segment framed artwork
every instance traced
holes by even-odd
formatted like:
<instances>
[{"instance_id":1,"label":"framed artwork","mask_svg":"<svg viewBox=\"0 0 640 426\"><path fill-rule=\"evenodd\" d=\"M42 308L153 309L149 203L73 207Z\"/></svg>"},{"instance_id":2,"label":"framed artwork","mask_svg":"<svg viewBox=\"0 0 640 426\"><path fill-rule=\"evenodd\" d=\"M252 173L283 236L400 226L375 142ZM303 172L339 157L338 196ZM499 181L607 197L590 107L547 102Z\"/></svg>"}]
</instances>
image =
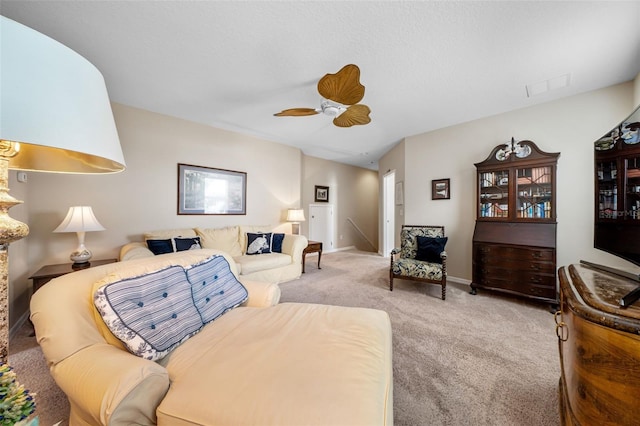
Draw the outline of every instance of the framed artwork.
<instances>
[{"instance_id":1,"label":"framed artwork","mask_svg":"<svg viewBox=\"0 0 640 426\"><path fill-rule=\"evenodd\" d=\"M401 181L402 182L397 182L395 185L395 204L398 205L403 205L403 182Z\"/></svg>"},{"instance_id":2,"label":"framed artwork","mask_svg":"<svg viewBox=\"0 0 640 426\"><path fill-rule=\"evenodd\" d=\"M178 163L178 215L246 215L246 187L247 173L185 164Z\"/></svg>"},{"instance_id":3,"label":"framed artwork","mask_svg":"<svg viewBox=\"0 0 640 426\"><path fill-rule=\"evenodd\" d=\"M450 199L450 178L445 178L447 179L442 179L432 180L432 200L445 199Z\"/></svg>"},{"instance_id":4,"label":"framed artwork","mask_svg":"<svg viewBox=\"0 0 640 426\"><path fill-rule=\"evenodd\" d=\"M317 186L316 184L315 189L315 199L314 197L315 202L329 202L329 187L327 186Z\"/></svg>"}]
</instances>

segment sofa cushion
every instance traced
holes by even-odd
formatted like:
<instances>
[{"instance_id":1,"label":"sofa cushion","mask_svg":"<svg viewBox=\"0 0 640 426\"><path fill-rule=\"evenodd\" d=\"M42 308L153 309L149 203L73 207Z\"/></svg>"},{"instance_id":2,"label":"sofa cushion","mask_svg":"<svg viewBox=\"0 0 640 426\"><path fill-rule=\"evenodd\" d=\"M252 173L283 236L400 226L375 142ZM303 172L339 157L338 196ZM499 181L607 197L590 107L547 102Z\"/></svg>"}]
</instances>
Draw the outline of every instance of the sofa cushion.
<instances>
[{"instance_id":1,"label":"sofa cushion","mask_svg":"<svg viewBox=\"0 0 640 426\"><path fill-rule=\"evenodd\" d=\"M272 234L271 247L271 251L277 253L282 253L282 245L284 238L285 234L283 233L274 233Z\"/></svg>"},{"instance_id":2,"label":"sofa cushion","mask_svg":"<svg viewBox=\"0 0 640 426\"><path fill-rule=\"evenodd\" d=\"M275 253L269 253L258 256L252 255L246 255L233 258L241 269L243 275L248 275L252 273L284 266L290 265L292 261L291 256L285 254Z\"/></svg>"},{"instance_id":3,"label":"sofa cushion","mask_svg":"<svg viewBox=\"0 0 640 426\"><path fill-rule=\"evenodd\" d=\"M130 352L145 359L154 360L160 359L181 343L200 330L203 324L201 317L193 302L191 287L183 267L177 265L136 277L114 282L99 288L94 295L94 303L112 333L124 343Z\"/></svg>"},{"instance_id":4,"label":"sofa cushion","mask_svg":"<svg viewBox=\"0 0 640 426\"><path fill-rule=\"evenodd\" d=\"M245 302L249 296L245 287L239 282L231 271L228 263L223 256L215 256L196 265L186 268L186 274L191 286L194 303L201 317L204 324L214 320L221 315Z\"/></svg>"},{"instance_id":5,"label":"sofa cushion","mask_svg":"<svg viewBox=\"0 0 640 426\"><path fill-rule=\"evenodd\" d=\"M148 248L152 251L154 255L158 255L163 254L175 252L174 248L173 243L171 239L147 239L146 242Z\"/></svg>"},{"instance_id":6,"label":"sofa cushion","mask_svg":"<svg viewBox=\"0 0 640 426\"><path fill-rule=\"evenodd\" d=\"M201 249L201 244L200 237L196 237L182 238L178 237L173 239L175 246L175 251L184 251L188 250Z\"/></svg>"},{"instance_id":7,"label":"sofa cushion","mask_svg":"<svg viewBox=\"0 0 640 426\"><path fill-rule=\"evenodd\" d=\"M247 233L247 246L246 255L253 255L271 253L271 249L270 246L272 233Z\"/></svg>"},{"instance_id":8,"label":"sofa cushion","mask_svg":"<svg viewBox=\"0 0 640 426\"><path fill-rule=\"evenodd\" d=\"M153 239L171 239L177 237L193 237L197 236L195 232L192 228L183 228L181 229L175 229L163 230L151 231L144 234L144 240Z\"/></svg>"},{"instance_id":9,"label":"sofa cushion","mask_svg":"<svg viewBox=\"0 0 640 426\"><path fill-rule=\"evenodd\" d=\"M416 260L437 263L442 263L442 259L440 255L445 249L448 237L429 237L417 236L417 247Z\"/></svg>"},{"instance_id":10,"label":"sofa cushion","mask_svg":"<svg viewBox=\"0 0 640 426\"><path fill-rule=\"evenodd\" d=\"M247 233L265 233L272 232L273 226L269 225L260 225L256 226L248 225L241 225L239 228L239 241L241 249L240 255L245 254L248 246L247 239Z\"/></svg>"},{"instance_id":11,"label":"sofa cushion","mask_svg":"<svg viewBox=\"0 0 640 426\"><path fill-rule=\"evenodd\" d=\"M231 227L217 228L195 228L195 231L201 239L203 248L215 249L224 251L228 253L233 257L242 255L243 252L239 240L239 226L229 226Z\"/></svg>"},{"instance_id":12,"label":"sofa cushion","mask_svg":"<svg viewBox=\"0 0 640 426\"><path fill-rule=\"evenodd\" d=\"M207 425L388 425L393 409L392 336L389 317L385 312L370 309L308 304L285 303L265 309L237 308L207 326L161 361L174 380L167 394L157 409L158 424Z\"/></svg>"}]
</instances>

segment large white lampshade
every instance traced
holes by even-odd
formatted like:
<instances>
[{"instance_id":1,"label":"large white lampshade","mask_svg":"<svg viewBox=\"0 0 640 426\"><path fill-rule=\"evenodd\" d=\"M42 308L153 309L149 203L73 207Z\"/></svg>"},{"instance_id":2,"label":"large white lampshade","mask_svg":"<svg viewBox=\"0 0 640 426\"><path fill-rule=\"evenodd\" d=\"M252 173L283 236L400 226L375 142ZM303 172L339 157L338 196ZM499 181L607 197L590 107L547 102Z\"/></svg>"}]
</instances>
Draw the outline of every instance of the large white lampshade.
<instances>
[{"instance_id":1,"label":"large white lampshade","mask_svg":"<svg viewBox=\"0 0 640 426\"><path fill-rule=\"evenodd\" d=\"M73 267L80 268L87 265L92 256L92 252L85 247L85 233L88 232L105 230L105 228L99 223L90 206L74 206L69 208L67 215L62 222L53 232L59 233L62 232L76 232L78 239L78 247L71 253L70 258L74 263Z\"/></svg>"},{"instance_id":2,"label":"large white lampshade","mask_svg":"<svg viewBox=\"0 0 640 426\"><path fill-rule=\"evenodd\" d=\"M0 15L0 362L6 362L8 351L8 306L7 302L8 244L28 235L28 226L9 217L7 209L22 202L8 195L8 169L69 173L112 173L124 170L125 164L104 80L99 71L82 56L51 38Z\"/></svg>"}]
</instances>

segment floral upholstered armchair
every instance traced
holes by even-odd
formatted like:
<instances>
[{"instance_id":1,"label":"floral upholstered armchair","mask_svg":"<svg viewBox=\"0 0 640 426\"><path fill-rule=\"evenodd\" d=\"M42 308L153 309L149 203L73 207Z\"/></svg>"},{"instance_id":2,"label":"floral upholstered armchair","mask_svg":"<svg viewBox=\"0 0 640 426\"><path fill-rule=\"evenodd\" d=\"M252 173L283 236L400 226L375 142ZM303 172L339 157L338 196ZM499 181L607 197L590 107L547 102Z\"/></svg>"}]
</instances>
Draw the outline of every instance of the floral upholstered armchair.
<instances>
[{"instance_id":1,"label":"floral upholstered armchair","mask_svg":"<svg viewBox=\"0 0 640 426\"><path fill-rule=\"evenodd\" d=\"M425 226L403 225L401 232L401 248L394 248L391 252L390 283L390 291L393 291L393 279L398 278L422 282L438 284L442 285L442 300L446 299L446 265L447 255L444 249L448 238L444 233L444 226Z\"/></svg>"}]
</instances>

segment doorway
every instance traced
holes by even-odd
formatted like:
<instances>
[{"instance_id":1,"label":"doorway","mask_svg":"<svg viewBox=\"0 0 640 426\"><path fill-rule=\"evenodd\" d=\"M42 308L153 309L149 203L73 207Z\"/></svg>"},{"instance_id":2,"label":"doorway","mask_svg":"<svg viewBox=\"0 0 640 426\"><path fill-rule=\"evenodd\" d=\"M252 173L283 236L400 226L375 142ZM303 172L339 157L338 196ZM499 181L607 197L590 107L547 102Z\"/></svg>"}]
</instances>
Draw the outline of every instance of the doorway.
<instances>
[{"instance_id":1,"label":"doorway","mask_svg":"<svg viewBox=\"0 0 640 426\"><path fill-rule=\"evenodd\" d=\"M395 245L395 171L390 171L383 176L383 231L382 254L385 257L389 257L391 251Z\"/></svg>"},{"instance_id":2,"label":"doorway","mask_svg":"<svg viewBox=\"0 0 640 426\"><path fill-rule=\"evenodd\" d=\"M329 204L324 205L312 204L309 207L309 240L314 241L318 241L323 243L323 252L335 251L334 238L334 228L333 205Z\"/></svg>"}]
</instances>

